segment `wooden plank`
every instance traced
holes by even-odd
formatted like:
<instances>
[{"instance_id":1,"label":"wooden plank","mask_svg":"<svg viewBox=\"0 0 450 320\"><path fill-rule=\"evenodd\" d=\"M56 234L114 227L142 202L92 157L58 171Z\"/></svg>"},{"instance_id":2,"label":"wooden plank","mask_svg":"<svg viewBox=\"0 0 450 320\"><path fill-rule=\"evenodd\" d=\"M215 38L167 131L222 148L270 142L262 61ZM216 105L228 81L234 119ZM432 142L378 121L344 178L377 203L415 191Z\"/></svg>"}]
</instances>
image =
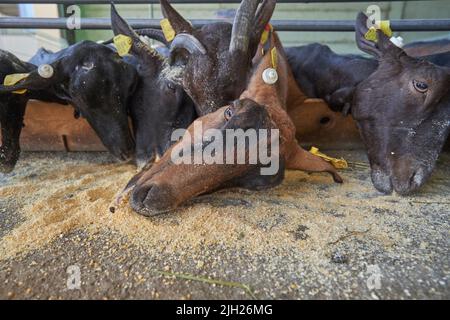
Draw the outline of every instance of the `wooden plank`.
<instances>
[{"instance_id":1,"label":"wooden plank","mask_svg":"<svg viewBox=\"0 0 450 320\"><path fill-rule=\"evenodd\" d=\"M47 103L31 100L28 104L24 122L24 126L21 137L21 147L23 151L106 151L105 147L85 119L74 119L72 107L51 103ZM297 137L301 144L306 146L313 145L323 149L354 149L363 148L356 125L350 116L345 117L330 110L325 102L319 99L307 99L303 104L289 113L297 129Z\"/></svg>"},{"instance_id":2,"label":"wooden plank","mask_svg":"<svg viewBox=\"0 0 450 320\"><path fill-rule=\"evenodd\" d=\"M28 104L24 122L25 124L21 136L21 148L25 151L102 151L106 150L100 140L85 119L75 119L73 115L73 107L50 103L46 103L32 100Z\"/></svg>"},{"instance_id":3,"label":"wooden plank","mask_svg":"<svg viewBox=\"0 0 450 320\"><path fill-rule=\"evenodd\" d=\"M73 115L73 107L31 100L28 104L25 116L25 123L20 140L22 150L27 151L106 151L105 147L85 119L75 119ZM311 145L327 149L354 149L363 148L356 125L351 117L345 117L338 113L331 111L323 100L317 99L307 99L303 104L289 113L297 129L297 139L304 145Z\"/></svg>"}]
</instances>

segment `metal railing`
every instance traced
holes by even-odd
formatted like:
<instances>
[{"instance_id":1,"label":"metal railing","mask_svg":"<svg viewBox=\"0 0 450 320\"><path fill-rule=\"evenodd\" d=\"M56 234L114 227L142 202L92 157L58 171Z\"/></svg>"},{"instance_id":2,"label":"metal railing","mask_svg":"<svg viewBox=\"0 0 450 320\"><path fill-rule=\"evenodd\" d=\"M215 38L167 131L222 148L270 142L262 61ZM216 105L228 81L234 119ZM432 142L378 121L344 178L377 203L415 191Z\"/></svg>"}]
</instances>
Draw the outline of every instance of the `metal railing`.
<instances>
[{"instance_id":1,"label":"metal railing","mask_svg":"<svg viewBox=\"0 0 450 320\"><path fill-rule=\"evenodd\" d=\"M75 4L110 4L112 0L2 0L1 3L10 4L68 4L66 5ZM366 2L371 2L375 3L384 2L399 2L405 0L388 0L374 1L352 0L278 0L277 3L339 3ZM242 0L171 0L170 3L175 4L209 4L220 3L224 4L231 3L240 3ZM116 4L159 4L159 0L114 0L113 2ZM411 0L414 1L424 1L422 0Z\"/></svg>"},{"instance_id":2,"label":"metal railing","mask_svg":"<svg viewBox=\"0 0 450 320\"><path fill-rule=\"evenodd\" d=\"M272 20L271 24L279 31L354 31L355 20ZM50 19L44 18L26 18L4 17L0 19L0 28L5 28L16 29L23 28L46 29L66 29L66 18L54 18ZM405 20L391 20L390 25L393 31L450 31L450 19L442 19L438 20L426 19L409 19ZM81 29L111 29L110 19L106 18L85 18L81 20ZM128 23L134 28L160 28L160 19L127 19ZM205 24L222 20L215 20L211 19L205 20L192 19L191 22L195 27L199 27Z\"/></svg>"},{"instance_id":3,"label":"metal railing","mask_svg":"<svg viewBox=\"0 0 450 320\"><path fill-rule=\"evenodd\" d=\"M272 20L272 23L277 30L282 31L354 31L354 20L294 20ZM22 28L45 29L67 29L66 18L33 18L11 17L0 17L0 28L17 29ZM450 19L406 19L402 20L391 20L390 24L393 31L450 31ZM31 3L62 4L66 5L73 4L110 4L109 0L3 0L2 3ZM109 18L81 18L80 29L111 29L111 24ZM133 28L160 28L159 19L126 19ZM170 3L181 4L231 3L239 3L239 0L171 0ZM277 3L326 3L349 2L366 2L368 1L348 0L307 0L303 1L295 0L278 0ZM155 4L160 2L157 0L115 0L114 3L119 4ZM206 20L198 19L192 19L191 22L197 27L216 21L224 21L210 19ZM371 1L377 3L381 1Z\"/></svg>"}]
</instances>

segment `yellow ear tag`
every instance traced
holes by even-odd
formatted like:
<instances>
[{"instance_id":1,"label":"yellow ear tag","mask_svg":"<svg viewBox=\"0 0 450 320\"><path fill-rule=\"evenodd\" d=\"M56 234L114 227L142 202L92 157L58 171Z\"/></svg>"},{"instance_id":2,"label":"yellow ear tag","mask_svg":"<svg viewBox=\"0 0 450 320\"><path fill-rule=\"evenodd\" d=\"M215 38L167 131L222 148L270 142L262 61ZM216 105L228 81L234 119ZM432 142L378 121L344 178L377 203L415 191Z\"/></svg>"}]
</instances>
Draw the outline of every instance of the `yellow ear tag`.
<instances>
[{"instance_id":1,"label":"yellow ear tag","mask_svg":"<svg viewBox=\"0 0 450 320\"><path fill-rule=\"evenodd\" d=\"M4 81L4 85L6 86L10 86L14 85L20 81L27 78L29 75L29 73L19 73L15 74L10 74L5 76ZM23 94L27 92L27 89L21 89L19 90L13 91L13 93L18 94Z\"/></svg>"},{"instance_id":2,"label":"yellow ear tag","mask_svg":"<svg viewBox=\"0 0 450 320\"><path fill-rule=\"evenodd\" d=\"M275 70L277 67L277 52L276 47L273 47L271 50L271 58L272 66Z\"/></svg>"},{"instance_id":3,"label":"yellow ear tag","mask_svg":"<svg viewBox=\"0 0 450 320\"><path fill-rule=\"evenodd\" d=\"M172 41L175 37L176 33L175 31L171 25L169 20L167 19L163 19L160 21L160 25L162 29L164 36L168 42Z\"/></svg>"},{"instance_id":4,"label":"yellow ear tag","mask_svg":"<svg viewBox=\"0 0 450 320\"><path fill-rule=\"evenodd\" d=\"M264 30L261 36L260 43L262 45L263 45L267 42L269 33L268 31Z\"/></svg>"},{"instance_id":5,"label":"yellow ear tag","mask_svg":"<svg viewBox=\"0 0 450 320\"><path fill-rule=\"evenodd\" d=\"M381 21L380 22L380 28L381 30L386 36L391 37L392 37L393 33L390 27L390 21L388 20L383 20Z\"/></svg>"},{"instance_id":6,"label":"yellow ear tag","mask_svg":"<svg viewBox=\"0 0 450 320\"><path fill-rule=\"evenodd\" d=\"M113 39L114 44L117 49L118 54L122 57L128 54L132 46L132 39L126 35L120 34L116 36Z\"/></svg>"},{"instance_id":7,"label":"yellow ear tag","mask_svg":"<svg viewBox=\"0 0 450 320\"><path fill-rule=\"evenodd\" d=\"M344 169L348 168L348 164L346 160L342 158L340 159L330 157L320 152L319 153L319 149L315 147L311 147L311 148L309 152L331 163L335 168L340 169Z\"/></svg>"},{"instance_id":8,"label":"yellow ear tag","mask_svg":"<svg viewBox=\"0 0 450 320\"><path fill-rule=\"evenodd\" d=\"M381 20L378 27L373 26L367 31L364 37L368 40L370 41L377 42L377 28L381 30L386 36L391 37L392 37L393 33L390 27L390 21L388 20Z\"/></svg>"},{"instance_id":9,"label":"yellow ear tag","mask_svg":"<svg viewBox=\"0 0 450 320\"><path fill-rule=\"evenodd\" d=\"M270 33L273 29L272 25L269 22L265 27L261 36L260 43L262 45L263 45L267 42Z\"/></svg>"},{"instance_id":10,"label":"yellow ear tag","mask_svg":"<svg viewBox=\"0 0 450 320\"><path fill-rule=\"evenodd\" d=\"M364 36L365 39L371 41L376 42L377 40L377 33L376 28L372 26L369 29Z\"/></svg>"}]
</instances>

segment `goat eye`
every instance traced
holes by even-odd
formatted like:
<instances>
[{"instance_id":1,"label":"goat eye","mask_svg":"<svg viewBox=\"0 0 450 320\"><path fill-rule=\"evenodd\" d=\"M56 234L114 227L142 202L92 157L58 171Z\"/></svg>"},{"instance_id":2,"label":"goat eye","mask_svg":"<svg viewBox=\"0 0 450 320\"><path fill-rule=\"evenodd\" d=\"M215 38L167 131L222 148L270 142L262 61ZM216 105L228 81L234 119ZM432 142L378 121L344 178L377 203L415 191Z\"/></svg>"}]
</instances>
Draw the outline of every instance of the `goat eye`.
<instances>
[{"instance_id":1,"label":"goat eye","mask_svg":"<svg viewBox=\"0 0 450 320\"><path fill-rule=\"evenodd\" d=\"M167 82L167 87L172 90L175 90L176 88L175 84L171 82Z\"/></svg>"},{"instance_id":2,"label":"goat eye","mask_svg":"<svg viewBox=\"0 0 450 320\"><path fill-rule=\"evenodd\" d=\"M416 90L421 93L423 93L427 92L428 88L428 85L424 82L413 80L413 85L415 89Z\"/></svg>"},{"instance_id":3,"label":"goat eye","mask_svg":"<svg viewBox=\"0 0 450 320\"><path fill-rule=\"evenodd\" d=\"M231 107L228 107L224 112L224 117L226 121L230 120L233 115L233 111L232 111Z\"/></svg>"}]
</instances>

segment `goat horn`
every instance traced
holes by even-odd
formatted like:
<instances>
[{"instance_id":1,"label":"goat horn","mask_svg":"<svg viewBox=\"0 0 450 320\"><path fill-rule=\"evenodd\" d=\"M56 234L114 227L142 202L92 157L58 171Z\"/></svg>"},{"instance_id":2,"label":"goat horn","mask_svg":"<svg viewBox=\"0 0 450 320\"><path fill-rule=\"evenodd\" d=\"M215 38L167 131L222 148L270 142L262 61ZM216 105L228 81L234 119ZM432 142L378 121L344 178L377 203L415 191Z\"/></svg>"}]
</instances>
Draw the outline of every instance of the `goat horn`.
<instances>
[{"instance_id":1,"label":"goat horn","mask_svg":"<svg viewBox=\"0 0 450 320\"><path fill-rule=\"evenodd\" d=\"M181 33L177 35L176 35L171 44L170 49L171 52L178 48L182 48L187 50L190 54L197 53L206 54L206 50L205 48L195 36L185 33Z\"/></svg>"},{"instance_id":2,"label":"goat horn","mask_svg":"<svg viewBox=\"0 0 450 320\"><path fill-rule=\"evenodd\" d=\"M258 0L243 0L238 9L233 23L231 40L229 50L231 52L240 51L246 53L248 49L250 40L250 33L254 19L256 10L260 1Z\"/></svg>"},{"instance_id":3,"label":"goat horn","mask_svg":"<svg viewBox=\"0 0 450 320\"><path fill-rule=\"evenodd\" d=\"M162 31L157 29L147 28L143 29L138 29L134 31L140 36L146 36L150 38L158 41L162 43L167 46L168 44L167 40L166 40Z\"/></svg>"}]
</instances>

